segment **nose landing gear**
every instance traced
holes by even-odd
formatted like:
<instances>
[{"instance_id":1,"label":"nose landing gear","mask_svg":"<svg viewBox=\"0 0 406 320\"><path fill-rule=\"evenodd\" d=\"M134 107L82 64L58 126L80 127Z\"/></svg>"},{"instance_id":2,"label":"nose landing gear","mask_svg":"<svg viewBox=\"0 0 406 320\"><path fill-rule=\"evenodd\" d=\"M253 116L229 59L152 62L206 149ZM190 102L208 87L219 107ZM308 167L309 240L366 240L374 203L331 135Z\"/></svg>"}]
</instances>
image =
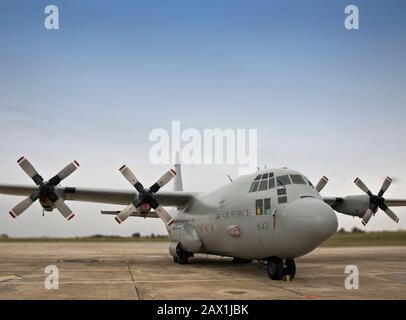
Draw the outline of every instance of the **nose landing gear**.
<instances>
[{"instance_id":1,"label":"nose landing gear","mask_svg":"<svg viewBox=\"0 0 406 320\"><path fill-rule=\"evenodd\" d=\"M292 259L286 259L285 262L284 275L289 275L291 280L292 279L293 279L296 273L296 265L294 260Z\"/></svg>"},{"instance_id":2,"label":"nose landing gear","mask_svg":"<svg viewBox=\"0 0 406 320\"><path fill-rule=\"evenodd\" d=\"M268 259L267 270L268 274L271 279L274 280L282 280L284 276L289 276L291 280L292 279L294 278L296 272L296 268L295 261L292 259L286 259L284 262L281 258L277 257L271 257Z\"/></svg>"}]
</instances>

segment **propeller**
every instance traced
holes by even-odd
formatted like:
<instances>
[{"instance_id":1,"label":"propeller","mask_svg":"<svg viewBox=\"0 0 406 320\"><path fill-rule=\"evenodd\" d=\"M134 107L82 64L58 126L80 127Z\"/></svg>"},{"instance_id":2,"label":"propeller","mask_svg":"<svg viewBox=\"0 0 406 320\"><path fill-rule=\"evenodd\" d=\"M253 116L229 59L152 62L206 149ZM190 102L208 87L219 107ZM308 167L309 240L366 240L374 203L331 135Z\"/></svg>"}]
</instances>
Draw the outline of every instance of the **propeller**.
<instances>
[{"instance_id":1,"label":"propeller","mask_svg":"<svg viewBox=\"0 0 406 320\"><path fill-rule=\"evenodd\" d=\"M166 172L157 182L152 185L149 189L144 187L131 170L127 165L123 165L119 170L126 179L130 182L138 192L138 194L131 203L118 214L115 219L119 224L126 220L129 216L140 208L144 211L147 211L153 208L157 214L165 223L168 227L173 221L173 220L167 211L159 204L155 198L155 194L165 185L176 175L175 171L171 169Z\"/></svg>"},{"instance_id":2,"label":"propeller","mask_svg":"<svg viewBox=\"0 0 406 320\"><path fill-rule=\"evenodd\" d=\"M327 183L329 179L325 176L323 176L319 181L316 186L317 187L315 187L318 192L319 192L324 188Z\"/></svg>"},{"instance_id":3,"label":"propeller","mask_svg":"<svg viewBox=\"0 0 406 320\"><path fill-rule=\"evenodd\" d=\"M377 212L378 208L382 209L394 222L398 223L399 219L395 213L385 204L385 198L382 197L391 184L393 180L387 176L382 185L380 190L377 195L374 195L362 181L362 180L357 177L354 182L357 186L369 196L369 208L365 213L362 220L363 225L365 226L373 215Z\"/></svg>"},{"instance_id":4,"label":"propeller","mask_svg":"<svg viewBox=\"0 0 406 320\"><path fill-rule=\"evenodd\" d=\"M67 206L62 198L57 195L55 188L59 183L70 175L79 167L79 163L76 160L69 164L48 181L44 181L43 177L39 174L33 166L25 157L21 157L17 162L23 170L34 182L38 186L38 190L15 206L9 213L14 219L20 215L32 205L35 201L39 199L41 203L50 203L68 220L72 219L75 216L71 209Z\"/></svg>"}]
</instances>

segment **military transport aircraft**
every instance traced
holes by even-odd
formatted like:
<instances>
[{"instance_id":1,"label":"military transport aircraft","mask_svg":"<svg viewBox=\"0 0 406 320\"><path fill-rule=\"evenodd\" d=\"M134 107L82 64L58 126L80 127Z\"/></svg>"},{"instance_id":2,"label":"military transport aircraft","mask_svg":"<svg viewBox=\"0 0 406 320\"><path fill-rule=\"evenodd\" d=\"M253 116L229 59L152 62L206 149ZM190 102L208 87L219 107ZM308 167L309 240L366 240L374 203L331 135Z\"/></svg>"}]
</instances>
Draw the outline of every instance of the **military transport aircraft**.
<instances>
[{"instance_id":1,"label":"military transport aircraft","mask_svg":"<svg viewBox=\"0 0 406 320\"><path fill-rule=\"evenodd\" d=\"M128 166L124 165L119 170L135 189L123 190L65 187L59 184L80 166L75 160L49 180L45 181L26 158L22 157L18 160L18 164L34 182L36 186L24 185L0 184L0 194L23 196L27 197L8 213L15 219L38 199L45 211L58 210L68 221L74 217L72 210L65 204L66 200L106 203L126 206L120 211L102 211L103 214L113 214L117 223L123 223L129 216L159 218L165 223L171 241L169 251L175 263L184 264L196 253L204 253L232 257L236 263L250 262L254 259L266 262L269 278L278 280L287 275L294 278L296 270L294 258L308 254L337 230L337 218L334 211L361 218L364 226L380 208L396 223L398 219L389 206L406 206L406 199L384 199L383 195L393 181L387 176L378 194L374 195L358 177L354 182L366 194L342 197L321 197L320 192L329 180L323 176L315 187L306 176L294 170L283 168L262 170L250 175L243 176L210 193L183 192L180 166L179 162L149 188L145 188ZM174 191L157 192L174 177ZM163 206L175 207L176 211L170 214Z\"/></svg>"}]
</instances>

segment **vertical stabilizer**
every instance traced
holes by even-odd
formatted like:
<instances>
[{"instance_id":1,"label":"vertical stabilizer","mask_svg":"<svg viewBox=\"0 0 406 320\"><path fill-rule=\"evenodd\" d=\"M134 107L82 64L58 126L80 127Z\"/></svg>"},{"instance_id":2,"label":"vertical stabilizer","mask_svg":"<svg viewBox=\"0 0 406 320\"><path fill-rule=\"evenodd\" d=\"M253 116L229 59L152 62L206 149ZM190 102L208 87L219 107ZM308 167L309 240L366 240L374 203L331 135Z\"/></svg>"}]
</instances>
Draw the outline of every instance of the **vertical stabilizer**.
<instances>
[{"instance_id":1,"label":"vertical stabilizer","mask_svg":"<svg viewBox=\"0 0 406 320\"><path fill-rule=\"evenodd\" d=\"M176 153L176 158L175 169L176 175L174 178L174 188L173 186L174 191L183 191L183 187L181 171L181 166L180 161L179 152Z\"/></svg>"}]
</instances>

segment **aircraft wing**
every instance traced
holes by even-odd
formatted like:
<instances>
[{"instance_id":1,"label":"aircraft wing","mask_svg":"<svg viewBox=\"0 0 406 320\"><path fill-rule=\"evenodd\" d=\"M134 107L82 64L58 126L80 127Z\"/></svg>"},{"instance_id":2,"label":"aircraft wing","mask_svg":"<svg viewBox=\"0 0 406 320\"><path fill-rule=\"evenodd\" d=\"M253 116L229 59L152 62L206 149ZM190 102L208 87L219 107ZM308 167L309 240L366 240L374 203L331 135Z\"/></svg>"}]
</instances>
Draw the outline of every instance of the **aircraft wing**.
<instances>
[{"instance_id":1,"label":"aircraft wing","mask_svg":"<svg viewBox=\"0 0 406 320\"><path fill-rule=\"evenodd\" d=\"M137 194L136 190L123 190L87 188L61 187L54 190L61 195L66 200L101 203L121 205L129 205ZM163 206L175 206L180 207L185 205L195 197L198 193L178 191L161 191L155 195L156 200ZM0 194L20 196L30 196L38 190L38 187L30 185L22 185L0 184Z\"/></svg>"}]
</instances>

